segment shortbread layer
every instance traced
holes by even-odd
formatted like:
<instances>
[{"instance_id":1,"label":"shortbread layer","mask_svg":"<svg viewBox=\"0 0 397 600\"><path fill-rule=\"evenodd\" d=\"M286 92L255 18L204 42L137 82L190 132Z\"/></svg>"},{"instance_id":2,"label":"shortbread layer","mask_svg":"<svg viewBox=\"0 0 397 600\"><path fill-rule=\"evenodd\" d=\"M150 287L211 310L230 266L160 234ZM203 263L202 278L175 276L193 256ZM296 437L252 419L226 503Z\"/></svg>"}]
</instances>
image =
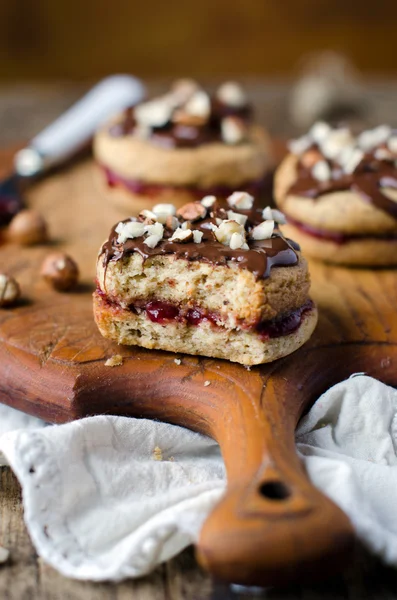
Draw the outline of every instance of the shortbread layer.
<instances>
[{"instance_id":1,"label":"shortbread layer","mask_svg":"<svg viewBox=\"0 0 397 600\"><path fill-rule=\"evenodd\" d=\"M397 237L365 237L365 236L345 238L343 240L322 238L313 235L290 223L282 226L285 235L290 236L299 241L305 254L319 260L331 263L355 266L393 266L397 265Z\"/></svg>"},{"instance_id":2,"label":"shortbread layer","mask_svg":"<svg viewBox=\"0 0 397 600\"><path fill-rule=\"evenodd\" d=\"M98 260L97 273L98 287L112 301L126 307L143 301L147 302L153 299L192 307L199 306L206 310L217 313L221 322L233 327L240 326L249 327L265 319L271 319L279 314L302 306L308 298L310 280L306 260L300 256L298 265L272 269L270 278L259 279L247 269L242 269L232 262L227 266L218 266L207 262L183 260L173 255L154 256L144 260L139 253L133 253L119 260L106 263L102 253Z\"/></svg>"},{"instance_id":3,"label":"shortbread layer","mask_svg":"<svg viewBox=\"0 0 397 600\"><path fill-rule=\"evenodd\" d=\"M107 167L119 176L127 179L156 184L194 187L204 189L216 186L227 186L231 188L237 188L248 181L260 180L272 165L271 146L270 139L263 129L258 126L252 126L249 131L248 140L234 146L219 142L208 143L191 148L164 148L144 139L131 135L123 137L112 137L107 126L97 133L94 140L94 154L99 163Z\"/></svg>"},{"instance_id":4,"label":"shortbread layer","mask_svg":"<svg viewBox=\"0 0 397 600\"><path fill-rule=\"evenodd\" d=\"M249 330L233 328L218 324L206 317L195 320L178 319L176 314L171 310L154 316L144 308L131 310L109 302L101 293L97 292L94 295L94 313L97 324L103 336L120 344L141 346L150 349L159 349L173 352L221 358L249 366L273 361L293 352L306 342L314 330L317 320L317 310L309 301L295 313L290 313L277 321L264 322Z\"/></svg>"}]
</instances>

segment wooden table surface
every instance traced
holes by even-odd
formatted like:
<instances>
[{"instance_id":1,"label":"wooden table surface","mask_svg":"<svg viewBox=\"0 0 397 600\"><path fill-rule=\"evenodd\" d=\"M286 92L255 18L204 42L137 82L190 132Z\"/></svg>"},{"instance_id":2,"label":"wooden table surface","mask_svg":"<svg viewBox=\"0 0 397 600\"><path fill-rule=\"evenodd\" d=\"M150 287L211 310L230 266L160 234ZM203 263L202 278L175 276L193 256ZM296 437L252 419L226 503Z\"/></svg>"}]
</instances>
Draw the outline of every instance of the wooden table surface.
<instances>
[{"instance_id":1,"label":"wooden table surface","mask_svg":"<svg viewBox=\"0 0 397 600\"><path fill-rule=\"evenodd\" d=\"M198 566L195 560L193 549L189 548L176 558L159 567L151 575L136 581L131 580L118 584L95 584L70 580L61 576L38 557L32 545L23 520L21 489L15 477L8 467L0 467L0 544L10 550L10 562L0 567L0 598L6 600L81 600L120 600L130 598L138 600L208 600L262 598L274 600L321 600L335 599L368 600L376 599L397 600L397 570L386 567L359 546L345 572L326 582L308 587L296 587L284 590L245 590L214 582ZM29 84L0 88L0 147L16 143L34 135L68 106L85 90L85 86L65 83L57 85L35 85ZM257 105L260 118L276 135L288 135L293 131L286 117L288 85L279 83L257 81L247 81L247 87ZM397 82L377 80L369 83L367 96L370 108L367 115L368 123L387 122L397 125ZM155 83L152 88L162 87L160 83Z\"/></svg>"}]
</instances>

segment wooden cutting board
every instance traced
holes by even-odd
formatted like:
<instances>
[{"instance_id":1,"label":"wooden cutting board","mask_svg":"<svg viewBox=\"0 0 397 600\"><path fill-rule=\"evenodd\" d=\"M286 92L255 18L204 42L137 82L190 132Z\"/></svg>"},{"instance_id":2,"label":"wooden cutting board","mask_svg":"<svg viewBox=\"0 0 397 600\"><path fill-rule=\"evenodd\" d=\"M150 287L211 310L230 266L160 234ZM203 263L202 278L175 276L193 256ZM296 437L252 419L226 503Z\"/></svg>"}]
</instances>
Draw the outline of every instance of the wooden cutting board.
<instances>
[{"instance_id":1,"label":"wooden cutting board","mask_svg":"<svg viewBox=\"0 0 397 600\"><path fill-rule=\"evenodd\" d=\"M287 583L331 574L345 561L353 540L352 528L344 514L310 484L295 452L294 431L300 416L328 387L358 371L363 371L391 385L397 385L397 315L396 310L397 272L390 270L351 270L312 263L313 296L320 309L319 325L312 339L293 355L269 365L248 369L225 361L182 356L180 366L174 362L175 354L134 348L120 347L100 337L92 317L91 296L94 286L96 255L111 226L124 215L111 206L97 185L96 169L89 159L38 183L28 194L28 202L45 215L50 227L52 242L48 247L19 248L5 243L0 248L0 271L6 271L17 278L23 290L23 300L17 308L0 310L0 401L56 424L100 413L155 418L185 426L213 437L220 443L228 474L228 489L225 496L206 521L197 548L199 561L217 577L241 583L270 585ZM82 275L80 288L72 293L59 293L50 289L38 274L42 259L49 251L61 247L78 261ZM124 356L123 365L112 368L105 366L105 360L116 354ZM0 157L4 168L9 164L10 152Z\"/></svg>"}]
</instances>

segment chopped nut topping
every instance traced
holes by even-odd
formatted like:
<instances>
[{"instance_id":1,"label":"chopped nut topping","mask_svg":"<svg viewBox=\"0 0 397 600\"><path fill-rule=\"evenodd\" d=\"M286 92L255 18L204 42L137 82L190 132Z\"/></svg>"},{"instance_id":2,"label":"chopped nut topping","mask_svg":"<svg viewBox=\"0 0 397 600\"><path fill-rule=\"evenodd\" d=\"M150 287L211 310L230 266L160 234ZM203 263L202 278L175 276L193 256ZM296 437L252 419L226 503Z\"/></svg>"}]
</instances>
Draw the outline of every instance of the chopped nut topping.
<instances>
[{"instance_id":1,"label":"chopped nut topping","mask_svg":"<svg viewBox=\"0 0 397 600\"><path fill-rule=\"evenodd\" d=\"M178 228L179 224L179 222L177 218L175 216L169 215L166 219L165 224L167 228L173 230L173 231Z\"/></svg>"},{"instance_id":2,"label":"chopped nut topping","mask_svg":"<svg viewBox=\"0 0 397 600\"><path fill-rule=\"evenodd\" d=\"M314 178L320 181L324 182L330 180L331 176L331 170L327 162L325 161L318 161L314 166L311 171Z\"/></svg>"},{"instance_id":3,"label":"chopped nut topping","mask_svg":"<svg viewBox=\"0 0 397 600\"><path fill-rule=\"evenodd\" d=\"M240 213L237 213L231 210L227 210L227 215L229 220L233 220L240 224L244 226L246 223L248 217L247 216Z\"/></svg>"},{"instance_id":4,"label":"chopped nut topping","mask_svg":"<svg viewBox=\"0 0 397 600\"><path fill-rule=\"evenodd\" d=\"M218 227L214 226L213 231L215 236L218 241L225 245L230 245L231 238L234 233L238 233L245 237L245 231L244 227L240 224L233 220L223 220Z\"/></svg>"},{"instance_id":5,"label":"chopped nut topping","mask_svg":"<svg viewBox=\"0 0 397 600\"><path fill-rule=\"evenodd\" d=\"M120 222L116 228L116 232L119 234L117 240L118 243L126 243L127 239L131 239L143 236L145 231L145 224L135 221L130 221L126 223Z\"/></svg>"},{"instance_id":6,"label":"chopped nut topping","mask_svg":"<svg viewBox=\"0 0 397 600\"><path fill-rule=\"evenodd\" d=\"M160 239L163 237L164 233L164 227L161 223L157 222L156 223L144 226L145 232L146 233L150 235L157 235Z\"/></svg>"},{"instance_id":7,"label":"chopped nut topping","mask_svg":"<svg viewBox=\"0 0 397 600\"><path fill-rule=\"evenodd\" d=\"M193 241L194 237L193 232L189 229L187 229L183 230L182 228L178 228L169 239L171 242L186 243Z\"/></svg>"},{"instance_id":8,"label":"chopped nut topping","mask_svg":"<svg viewBox=\"0 0 397 600\"><path fill-rule=\"evenodd\" d=\"M184 108L187 113L199 117L208 118L210 114L210 98L204 91L200 90L195 92L193 96L189 99Z\"/></svg>"},{"instance_id":9,"label":"chopped nut topping","mask_svg":"<svg viewBox=\"0 0 397 600\"><path fill-rule=\"evenodd\" d=\"M209 195L202 198L201 203L205 208L209 208L213 206L213 205L216 201L216 197L212 195Z\"/></svg>"},{"instance_id":10,"label":"chopped nut topping","mask_svg":"<svg viewBox=\"0 0 397 600\"><path fill-rule=\"evenodd\" d=\"M238 83L234 82L224 82L218 89L216 93L217 98L223 103L230 106L234 107L239 108L243 107L247 105L247 98L245 93L242 87Z\"/></svg>"},{"instance_id":11,"label":"chopped nut topping","mask_svg":"<svg viewBox=\"0 0 397 600\"><path fill-rule=\"evenodd\" d=\"M317 122L310 128L309 135L315 143L320 144L327 138L331 131L331 127L327 123L323 122Z\"/></svg>"},{"instance_id":12,"label":"chopped nut topping","mask_svg":"<svg viewBox=\"0 0 397 600\"><path fill-rule=\"evenodd\" d=\"M181 217L186 220L193 222L205 218L207 211L206 207L200 202L198 201L196 202L192 202L188 203L183 206L177 211L177 215Z\"/></svg>"},{"instance_id":13,"label":"chopped nut topping","mask_svg":"<svg viewBox=\"0 0 397 600\"><path fill-rule=\"evenodd\" d=\"M150 219L154 221L158 220L157 219L157 216L155 212L147 209L143 209L139 214L139 217L142 219Z\"/></svg>"},{"instance_id":14,"label":"chopped nut topping","mask_svg":"<svg viewBox=\"0 0 397 600\"><path fill-rule=\"evenodd\" d=\"M388 148L393 154L397 154L397 135L394 135L390 137L387 143Z\"/></svg>"},{"instance_id":15,"label":"chopped nut topping","mask_svg":"<svg viewBox=\"0 0 397 600\"><path fill-rule=\"evenodd\" d=\"M203 235L203 232L198 230L192 230L193 235L193 239L194 243L201 243Z\"/></svg>"},{"instance_id":16,"label":"chopped nut topping","mask_svg":"<svg viewBox=\"0 0 397 600\"><path fill-rule=\"evenodd\" d=\"M337 159L338 156L346 147L354 145L354 139L351 132L348 128L341 128L339 129L332 130L321 145L321 150L325 157L332 160Z\"/></svg>"},{"instance_id":17,"label":"chopped nut topping","mask_svg":"<svg viewBox=\"0 0 397 600\"><path fill-rule=\"evenodd\" d=\"M135 118L139 125L150 127L162 127L170 120L172 112L172 107L169 101L165 98L161 98L153 100L137 105L134 109Z\"/></svg>"},{"instance_id":18,"label":"chopped nut topping","mask_svg":"<svg viewBox=\"0 0 397 600\"><path fill-rule=\"evenodd\" d=\"M265 220L274 220L276 223L281 224L286 224L286 220L285 216L282 212L277 209L273 209L269 206L267 206L264 210L263 208L262 217Z\"/></svg>"},{"instance_id":19,"label":"chopped nut topping","mask_svg":"<svg viewBox=\"0 0 397 600\"><path fill-rule=\"evenodd\" d=\"M357 141L360 148L365 152L371 151L377 146L387 142L387 141L390 136L392 131L390 127L386 125L382 125L373 129L364 131L358 137Z\"/></svg>"},{"instance_id":20,"label":"chopped nut topping","mask_svg":"<svg viewBox=\"0 0 397 600\"><path fill-rule=\"evenodd\" d=\"M379 148L375 150L374 155L375 158L380 161L393 161L394 159L393 153L391 151L384 148Z\"/></svg>"},{"instance_id":21,"label":"chopped nut topping","mask_svg":"<svg viewBox=\"0 0 397 600\"><path fill-rule=\"evenodd\" d=\"M228 201L229 206L243 210L251 210L255 199L251 195L246 192L236 191L227 198L227 203Z\"/></svg>"},{"instance_id":22,"label":"chopped nut topping","mask_svg":"<svg viewBox=\"0 0 397 600\"><path fill-rule=\"evenodd\" d=\"M271 239L274 229L274 220L268 220L264 221L252 229L251 234L252 239L257 240Z\"/></svg>"},{"instance_id":23,"label":"chopped nut topping","mask_svg":"<svg viewBox=\"0 0 397 600\"><path fill-rule=\"evenodd\" d=\"M227 144L232 145L237 144L241 142L246 139L247 133L247 128L243 120L238 117L234 116L229 116L222 119L221 126L221 132L223 141Z\"/></svg>"},{"instance_id":24,"label":"chopped nut topping","mask_svg":"<svg viewBox=\"0 0 397 600\"><path fill-rule=\"evenodd\" d=\"M193 225L188 221L184 221L180 226L180 227L182 230L186 230L191 229L191 225Z\"/></svg>"},{"instance_id":25,"label":"chopped nut topping","mask_svg":"<svg viewBox=\"0 0 397 600\"><path fill-rule=\"evenodd\" d=\"M231 235L229 245L232 250L241 249L249 249L248 245L246 244L245 237L240 233L236 232Z\"/></svg>"},{"instance_id":26,"label":"chopped nut topping","mask_svg":"<svg viewBox=\"0 0 397 600\"><path fill-rule=\"evenodd\" d=\"M155 234L150 234L144 241L144 243L151 248L155 248L160 241L161 241L161 237L159 235Z\"/></svg>"},{"instance_id":27,"label":"chopped nut topping","mask_svg":"<svg viewBox=\"0 0 397 600\"><path fill-rule=\"evenodd\" d=\"M364 154L361 150L357 149L354 149L351 154L349 158L343 165L343 169L346 174L352 174L363 159L364 158Z\"/></svg>"},{"instance_id":28,"label":"chopped nut topping","mask_svg":"<svg viewBox=\"0 0 397 600\"><path fill-rule=\"evenodd\" d=\"M175 215L176 213L176 209L174 205L169 203L164 203L162 204L157 204L152 208L154 214L155 212L155 215L161 214L170 215Z\"/></svg>"}]
</instances>

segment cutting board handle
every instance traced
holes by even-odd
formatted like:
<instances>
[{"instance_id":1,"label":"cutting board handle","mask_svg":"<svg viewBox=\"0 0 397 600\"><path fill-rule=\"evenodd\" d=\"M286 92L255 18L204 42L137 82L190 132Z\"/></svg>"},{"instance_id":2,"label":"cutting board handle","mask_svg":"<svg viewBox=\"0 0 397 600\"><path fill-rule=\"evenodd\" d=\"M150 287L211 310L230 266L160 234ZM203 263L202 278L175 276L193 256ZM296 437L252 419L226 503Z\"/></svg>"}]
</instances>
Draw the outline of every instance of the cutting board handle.
<instances>
[{"instance_id":1,"label":"cutting board handle","mask_svg":"<svg viewBox=\"0 0 397 600\"><path fill-rule=\"evenodd\" d=\"M204 524L198 545L198 559L217 578L242 584L285 585L290 581L307 580L333 572L349 556L354 538L351 523L342 511L311 484L296 453L294 438L296 415L287 412L283 397L288 391L288 387L276 382L264 387L258 376L256 389L241 389L214 424L214 435L220 443L228 474L228 487L225 495Z\"/></svg>"}]
</instances>

